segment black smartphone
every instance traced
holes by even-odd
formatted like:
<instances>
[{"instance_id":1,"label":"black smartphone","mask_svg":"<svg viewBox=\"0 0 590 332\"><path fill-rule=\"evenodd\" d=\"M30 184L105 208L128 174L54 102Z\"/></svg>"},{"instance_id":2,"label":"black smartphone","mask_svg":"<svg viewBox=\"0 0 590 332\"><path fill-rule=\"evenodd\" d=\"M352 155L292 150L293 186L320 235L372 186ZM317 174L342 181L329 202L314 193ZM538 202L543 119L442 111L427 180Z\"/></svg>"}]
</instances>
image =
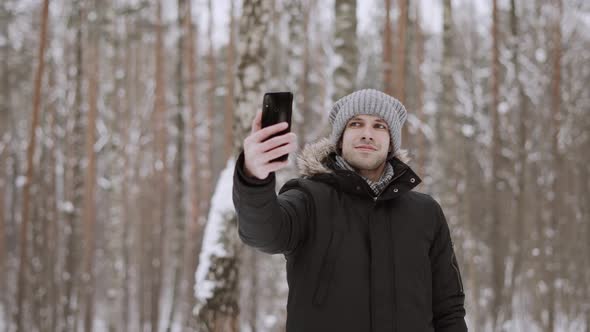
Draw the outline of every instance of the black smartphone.
<instances>
[{"instance_id":1,"label":"black smartphone","mask_svg":"<svg viewBox=\"0 0 590 332\"><path fill-rule=\"evenodd\" d=\"M269 92L264 94L263 103L263 108L261 122L261 126L262 128L282 122L288 122L288 127L284 130L269 137L268 139L288 133L291 129L292 106L293 98L293 94L290 92ZM286 154L270 161L272 162L287 160L289 154Z\"/></svg>"}]
</instances>

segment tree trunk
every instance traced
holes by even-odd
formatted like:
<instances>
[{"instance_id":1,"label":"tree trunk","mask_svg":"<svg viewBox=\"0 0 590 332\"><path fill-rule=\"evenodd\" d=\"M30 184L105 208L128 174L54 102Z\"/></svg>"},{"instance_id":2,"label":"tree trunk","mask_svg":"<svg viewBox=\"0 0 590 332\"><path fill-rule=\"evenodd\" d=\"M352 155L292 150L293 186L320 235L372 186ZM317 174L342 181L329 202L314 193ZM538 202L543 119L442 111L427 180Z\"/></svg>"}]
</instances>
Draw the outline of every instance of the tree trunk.
<instances>
[{"instance_id":1,"label":"tree trunk","mask_svg":"<svg viewBox=\"0 0 590 332\"><path fill-rule=\"evenodd\" d=\"M518 35L519 37L518 17L516 14L516 7L515 0L510 0L510 17L512 56L512 61L518 93L519 124L518 133L518 147L517 180L518 192L516 196L516 212L514 222L515 227L512 251L514 263L510 278L510 290L507 291L508 296L507 313L506 321L511 321L514 316L513 307L514 297L518 295L517 279L519 276L523 262L524 240L525 211L526 205L526 181L528 165L527 164L527 152L525 146L528 135L526 123L528 116L528 108L527 97L524 91L523 83L520 79L520 65L519 61L520 53Z\"/></svg>"},{"instance_id":2,"label":"tree trunk","mask_svg":"<svg viewBox=\"0 0 590 332\"><path fill-rule=\"evenodd\" d=\"M398 3L399 7L398 34L398 46L396 49L396 82L397 87L395 95L403 104L406 100L406 51L407 53L406 41L409 10L408 9L408 0L399 0Z\"/></svg>"},{"instance_id":3,"label":"tree trunk","mask_svg":"<svg viewBox=\"0 0 590 332\"><path fill-rule=\"evenodd\" d=\"M6 222L5 217L5 196L7 192L7 188L5 179L8 178L6 169L8 139L0 136L0 145L3 145L0 149L0 287L3 289L8 289L6 274L5 261L7 245L5 227ZM1 316L5 317L7 312L8 302L6 291L0 297L0 305L2 308ZM4 132L5 128L4 124L7 122L3 116L4 112L9 112L3 108L0 112L0 131ZM8 74L3 73L3 76ZM8 89L5 86L4 89Z\"/></svg>"},{"instance_id":4,"label":"tree trunk","mask_svg":"<svg viewBox=\"0 0 590 332\"><path fill-rule=\"evenodd\" d=\"M355 87L358 59L357 39L356 35L357 21L356 13L357 5L356 0L335 0L334 5L335 14L334 41L334 49L335 55L342 59L335 71L333 75L334 85L334 93L331 99L336 100L352 92Z\"/></svg>"},{"instance_id":5,"label":"tree trunk","mask_svg":"<svg viewBox=\"0 0 590 332\"><path fill-rule=\"evenodd\" d=\"M135 106L140 104L142 97L139 82L143 79L141 75L144 71L146 53L140 43L135 43L131 49L131 77L129 98L130 118L135 119L139 118L138 125L139 137L136 141L139 146L136 156L129 160L132 164L133 174L128 177L131 183L137 183L137 196L133 196L137 203L129 206L133 208L133 215L137 217L137 221L131 231L133 241L129 245L129 250L133 250L133 254L129 252L129 256L137 261L135 265L136 273L135 288L137 328L140 332L145 332L148 326L148 321L150 304L149 289L151 273L149 258L150 258L151 245L148 230L152 223L152 217L147 209L152 206L148 195L143 190L145 183L141 170L146 158L146 152L141 141L143 121L141 121L142 111L140 107ZM129 23L138 39L144 38L143 30L135 25L133 21Z\"/></svg>"},{"instance_id":6,"label":"tree trunk","mask_svg":"<svg viewBox=\"0 0 590 332\"><path fill-rule=\"evenodd\" d=\"M44 291L44 285L40 277L43 273L43 265L41 257L43 249L42 246L42 213L43 204L39 198L46 195L42 180L39 174L35 174L32 181L36 185L32 190L31 211L31 235L31 251L30 258L27 264L29 264L29 270L27 283L31 289L38 290L27 295L29 318L30 324L29 329L36 331L42 330L42 306ZM43 166L46 162L46 153L42 144L40 144L40 157L38 163L38 173L43 173L47 170ZM38 127L42 128L44 124L40 123Z\"/></svg>"},{"instance_id":7,"label":"tree trunk","mask_svg":"<svg viewBox=\"0 0 590 332\"><path fill-rule=\"evenodd\" d=\"M581 176L580 180L582 193L580 202L588 202L590 199L590 163L586 162L584 163L580 163L580 172ZM585 254L585 280L584 287L586 299L590 298L590 255ZM585 251L586 253L590 252L590 223L586 223L586 230ZM582 220L588 220L590 217L590 207L586 204L582 203ZM584 314L586 322L586 332L590 332L590 306L586 306L585 312ZM588 151L590 148L590 139L587 139L582 149L584 151ZM586 126L586 131L590 130L590 126ZM588 156L586 156L587 161Z\"/></svg>"},{"instance_id":8,"label":"tree trunk","mask_svg":"<svg viewBox=\"0 0 590 332\"><path fill-rule=\"evenodd\" d=\"M206 128L206 137L201 141L205 143L198 146L203 149L202 154L204 158L203 163L201 180L203 185L201 187L203 191L201 197L211 197L214 172L213 171L213 129L215 118L214 116L216 107L216 103L215 90L217 86L216 73L216 65L213 41L214 14L212 7L212 0L208 0L208 8L209 16L207 32L208 43L207 66L208 81L207 96L207 114L205 122ZM202 213L207 214L209 209L210 204L209 199L201 200L202 208Z\"/></svg>"},{"instance_id":9,"label":"tree trunk","mask_svg":"<svg viewBox=\"0 0 590 332\"><path fill-rule=\"evenodd\" d=\"M31 320L38 331L55 331L55 323L57 300L57 291L56 272L60 270L56 267L58 250L56 239L57 235L56 224L56 165L56 145L47 143L57 141L55 126L55 119L56 111L54 102L49 102L45 116L39 125L45 134L41 141L40 150L39 171L34 176L34 182L39 186L32 193L34 197L33 217L31 218L32 228L32 258L30 259L31 273L30 279L31 283L31 288L36 290L31 296L33 301L32 310L33 316ZM55 70L52 65L49 69L49 87L55 87Z\"/></svg>"},{"instance_id":10,"label":"tree trunk","mask_svg":"<svg viewBox=\"0 0 590 332\"><path fill-rule=\"evenodd\" d=\"M88 119L86 129L86 155L88 159L84 183L84 211L83 215L84 225L84 262L83 287L85 312L84 315L84 330L88 332L92 332L93 328L94 304L94 294L95 284L94 280L95 240L96 236L95 232L96 216L96 195L95 191L96 177L96 151L93 149L96 142L96 127L99 80L100 43L99 36L92 32L90 33L89 62L90 68L89 72L88 93ZM98 28L94 26L90 31L94 31Z\"/></svg>"},{"instance_id":11,"label":"tree trunk","mask_svg":"<svg viewBox=\"0 0 590 332\"><path fill-rule=\"evenodd\" d=\"M484 185L476 178L481 169L477 161L472 158L474 152L477 146L472 146L464 150L464 158L466 165L466 169L465 178L467 183L463 199L468 199L464 203L465 215L464 226L468 237L479 234L483 224L480 220L482 213L478 213L480 206L478 203L482 190L479 188ZM470 308L470 326L477 330L481 325L480 321L481 317L479 304L481 284L483 278L480 278L479 264L472 260L468 260L465 278L467 278L468 287L471 291L466 293L466 306ZM468 11L472 23L468 33L470 49L468 63L476 63L478 59L477 51L479 48L480 38L475 27L475 6L471 2ZM468 72L469 92L471 102L470 106L472 110L478 110L477 95L478 80L472 68L467 68ZM478 245L474 245L470 248L466 248L465 255L468 257L476 257L481 254ZM476 128L476 124L473 118L467 118L473 122L472 125ZM478 134L474 131L473 137ZM470 180L473 176L477 179ZM477 113L484 113L481 110ZM484 238L482 235L477 238Z\"/></svg>"},{"instance_id":12,"label":"tree trunk","mask_svg":"<svg viewBox=\"0 0 590 332\"><path fill-rule=\"evenodd\" d=\"M440 148L434 152L441 155L434 157L440 161L440 171L445 174L439 174L441 183L440 190L443 194L452 192L453 182L456 177L453 166L456 162L457 153L456 155L454 144L456 143L455 130L456 132L455 124L456 85L453 76L456 69L454 46L453 10L451 0L444 0L443 5L443 29L442 38L443 45L441 70L442 96L440 111L436 112L436 125L437 141ZM440 198L443 202L443 206L447 206L451 213L454 202L448 195L444 195Z\"/></svg>"},{"instance_id":13,"label":"tree trunk","mask_svg":"<svg viewBox=\"0 0 590 332\"><path fill-rule=\"evenodd\" d=\"M254 332L258 331L257 325L259 314L259 309L258 311L260 305L258 300L259 298L258 291L260 288L259 282L259 278L257 274L258 270L258 253L250 249L249 251L250 253L247 258L250 275L249 285L249 289L250 293L248 297L251 302L250 307L248 311L249 316L247 318L251 331Z\"/></svg>"},{"instance_id":14,"label":"tree trunk","mask_svg":"<svg viewBox=\"0 0 590 332\"><path fill-rule=\"evenodd\" d=\"M436 181L434 185L440 195L441 205L446 209L447 219L451 221L457 220L456 214L460 210L458 206L456 183L460 181L463 165L458 161L462 159L459 149L462 143L458 133L459 123L456 112L457 98L457 91L454 74L457 70L455 49L455 34L452 4L450 0L444 0L443 5L442 61L440 74L442 86L440 98L441 105L439 110L435 113L435 128L437 148L433 150L433 159L437 161L431 175Z\"/></svg>"},{"instance_id":15,"label":"tree trunk","mask_svg":"<svg viewBox=\"0 0 590 332\"><path fill-rule=\"evenodd\" d=\"M63 220L63 216L59 213L58 206L57 185L59 180L57 174L56 169L62 166L57 159L58 151L57 144L53 144L50 148L49 155L51 168L51 175L49 175L49 187L51 191L47 198L48 210L48 216L46 224L46 249L48 272L47 283L48 289L48 301L46 309L50 314L50 322L48 322L48 330L53 331L57 331L58 318L59 298L61 291L61 286L59 276L62 272L62 268L59 263L60 259L59 251L61 247L62 239L58 226L58 220ZM54 142L59 142L58 129L61 125L57 112L57 104L53 101L50 107L49 131ZM55 76L56 67L52 66L49 84L56 87L56 80Z\"/></svg>"},{"instance_id":16,"label":"tree trunk","mask_svg":"<svg viewBox=\"0 0 590 332\"><path fill-rule=\"evenodd\" d=\"M492 104L490 109L492 122L491 155L491 169L492 177L490 185L492 221L489 245L492 246L492 290L493 294L492 307L492 324L493 330L502 325L499 321L502 305L504 281L504 257L501 243L503 243L502 232L502 219L500 213L501 206L500 201L500 196L498 194L500 179L499 171L500 167L500 133L499 112L498 108L499 102L499 48L498 17L497 0L493 0L492 39L493 42L492 47Z\"/></svg>"},{"instance_id":17,"label":"tree trunk","mask_svg":"<svg viewBox=\"0 0 590 332\"><path fill-rule=\"evenodd\" d=\"M197 43L196 36L198 36L198 25L193 25L192 19L192 15L187 15L185 20L184 29L187 36L187 46L185 52L189 75L187 87L187 93L189 104L189 142L190 176L189 186L190 218L188 217L185 238L186 245L183 259L185 267L184 283L182 285L182 293L185 294L181 319L183 328L187 329L196 327L196 321L191 312L192 309L196 303L193 288L195 284L195 273L199 260L199 251L201 247L203 222L201 204L201 174L198 170L203 166L198 156L198 150L197 141L203 137L197 135L198 124L197 123L198 112L196 94L197 63L196 60L197 52L196 47ZM192 0L188 0L187 7L187 12L192 13Z\"/></svg>"},{"instance_id":18,"label":"tree trunk","mask_svg":"<svg viewBox=\"0 0 590 332\"><path fill-rule=\"evenodd\" d=\"M235 46L236 42L235 37L236 30L235 25L235 16L234 14L235 0L230 0L230 10L229 14L230 18L229 33L229 38L226 69L226 83L227 93L225 97L225 105L224 126L225 130L224 151L226 160L232 156L233 140L233 114L235 105L234 100L235 96L234 92L235 82L234 78L235 76Z\"/></svg>"},{"instance_id":19,"label":"tree trunk","mask_svg":"<svg viewBox=\"0 0 590 332\"><path fill-rule=\"evenodd\" d=\"M550 236L548 245L552 247L551 254L548 261L549 275L549 288L548 301L547 305L549 306L548 330L552 331L556 330L555 317L557 308L557 295L556 280L560 277L559 258L557 255L559 247L559 240L561 239L560 220L562 206L561 201L562 186L560 184L564 161L559 146L559 137L561 129L561 121L562 115L561 87L562 37L561 24L563 7L562 0L553 0L556 7L556 15L552 30L553 48L552 64L551 91L551 109L552 113L551 122L551 148L553 175L551 183L550 210Z\"/></svg>"},{"instance_id":20,"label":"tree trunk","mask_svg":"<svg viewBox=\"0 0 590 332\"><path fill-rule=\"evenodd\" d=\"M383 37L382 65L383 75L383 91L387 94L392 95L394 94L393 87L393 75L392 52L393 48L392 43L392 27L390 14L391 12L391 0L385 0L385 21Z\"/></svg>"},{"instance_id":21,"label":"tree trunk","mask_svg":"<svg viewBox=\"0 0 590 332\"><path fill-rule=\"evenodd\" d=\"M407 58L407 51L408 49L406 40L407 34L407 29L409 18L409 0L398 0L399 7L398 34L398 43L396 61L396 74L397 90L395 97L405 104L407 98L406 94ZM402 127L402 140L407 146L409 143L408 125Z\"/></svg>"},{"instance_id":22,"label":"tree trunk","mask_svg":"<svg viewBox=\"0 0 590 332\"><path fill-rule=\"evenodd\" d=\"M171 259L173 271L173 284L171 285L172 291L170 302L171 308L169 313L166 331L171 331L176 311L178 299L178 290L182 280L184 263L182 260L184 251L185 215L184 186L184 137L185 133L184 128L184 115L185 111L184 94L184 80L183 76L184 64L183 60L185 56L184 51L185 40L184 37L187 32L183 30L185 17L184 19L183 15L189 15L186 11L186 0L178 0L178 7L177 22L180 33L177 42L177 55L176 76L177 102L176 125L177 130L176 139L177 152L175 162L175 177L174 209L176 225L172 230L174 237L172 242L173 252Z\"/></svg>"},{"instance_id":23,"label":"tree trunk","mask_svg":"<svg viewBox=\"0 0 590 332\"><path fill-rule=\"evenodd\" d=\"M455 85L452 76L454 70L453 61L453 26L452 7L451 0L444 0L443 17L443 31L442 35L443 41L443 55L441 73L441 78L443 89L441 111L437 113L437 130L438 135L437 139L441 146L447 146L450 139L450 118L454 109L455 93Z\"/></svg>"},{"instance_id":24,"label":"tree trunk","mask_svg":"<svg viewBox=\"0 0 590 332\"><path fill-rule=\"evenodd\" d=\"M37 62L37 70L35 76L33 102L33 110L29 142L27 150L27 166L26 181L23 188L22 214L20 236L20 256L18 272L17 307L15 315L15 321L17 325L17 332L26 330L24 323L25 318L24 305L24 301L26 296L28 255L27 251L28 247L28 236L29 208L30 194L34 171L33 157L35 152L36 144L36 130L40 115L42 81L45 61L44 61L48 20L49 4L49 0L44 0L41 15L41 26Z\"/></svg>"},{"instance_id":25,"label":"tree trunk","mask_svg":"<svg viewBox=\"0 0 590 332\"><path fill-rule=\"evenodd\" d=\"M152 266L153 250L152 238L150 233L150 228L154 227L154 217L150 214L148 210L153 204L151 195L145 192L145 184L142 188L142 192L139 205L141 203L139 214L140 221L137 226L137 230L139 237L137 244L137 256L139 260L138 273L139 282L138 293L138 297L139 323L140 331L145 332L149 325L151 316L150 314L153 289L152 288L153 270ZM137 173L139 173L140 165L138 162L137 169ZM144 159L140 157L139 160Z\"/></svg>"},{"instance_id":26,"label":"tree trunk","mask_svg":"<svg viewBox=\"0 0 590 332\"><path fill-rule=\"evenodd\" d=\"M151 286L152 270L151 263L153 258L150 229L154 224L154 218L150 208L154 205L152 192L146 192L145 187L149 186L150 190L153 189L152 181L144 180L145 176L140 173L142 166L146 159L144 149L140 149L136 158L135 171L137 175L137 180L142 182L140 186L138 200L138 215L139 221L136 226L137 240L135 244L136 256L138 260L137 274L138 280L137 295L138 325L141 332L145 332L149 326L151 303L151 295L152 290ZM137 61L135 74L142 66L141 62ZM142 49L138 47L138 53Z\"/></svg>"},{"instance_id":27,"label":"tree trunk","mask_svg":"<svg viewBox=\"0 0 590 332\"><path fill-rule=\"evenodd\" d=\"M9 116L12 112L11 101L10 76L10 65L8 61L3 61L0 75L1 79L0 94L0 134L0 173L0 288L4 289L8 289L6 262L8 257L7 234L7 223L5 207L6 202L5 200L8 195L8 158L9 144L11 139L10 134L6 134L9 128ZM0 296L0 305L2 308L0 314L3 317L7 317L7 324L9 324L9 292L5 291ZM0 38L9 39L8 30L8 24L4 23L2 27ZM5 46L1 52L3 59L10 59L9 47ZM8 10L4 7L1 7L3 15Z\"/></svg>"},{"instance_id":28,"label":"tree trunk","mask_svg":"<svg viewBox=\"0 0 590 332\"><path fill-rule=\"evenodd\" d=\"M123 195L126 169L124 167L126 141L125 132L128 121L125 104L123 98L128 91L125 86L125 75L121 75L124 67L128 71L128 65L122 56L126 50L122 48L126 41L121 37L126 28L120 16L113 17L114 30L106 41L105 47L112 49L111 60L104 62L111 75L112 88L105 91L101 97L110 106L110 110L104 110L103 121L109 128L111 138L101 151L101 165L99 173L112 180L113 188L105 188L113 193L103 199L102 190L98 190L97 204L102 203L95 217L102 221L96 229L96 242L98 246L94 252L104 251L104 255L95 256L95 276L107 272L110 278L100 278L94 277L95 283L94 287L98 290L105 288L109 290L103 298L99 292L95 302L99 304L96 308L105 308L96 310L96 315L101 317L105 322L107 332L126 329L121 319L125 312L124 297L126 293L125 278L125 234L126 221L123 217L126 199ZM113 292L114 288L123 292ZM102 263L103 259L109 263Z\"/></svg>"},{"instance_id":29,"label":"tree trunk","mask_svg":"<svg viewBox=\"0 0 590 332\"><path fill-rule=\"evenodd\" d=\"M417 83L416 100L417 100L416 109L417 116L420 124L426 124L426 119L423 108L424 106L424 83L422 77L422 71L421 69L424 62L424 38L422 30L421 13L420 3L417 3L416 8L416 15L415 32L417 57L416 66L416 79ZM425 176L426 156L426 138L423 130L419 130L416 147L417 149L417 163L419 176Z\"/></svg>"},{"instance_id":30,"label":"tree trunk","mask_svg":"<svg viewBox=\"0 0 590 332\"><path fill-rule=\"evenodd\" d=\"M75 45L75 92L73 108L75 112L71 142L67 142L71 147L71 155L67 155L67 164L71 174L71 182L68 187L71 191L68 198L71 203L71 209L66 212L67 225L65 235L67 246L65 253L65 269L63 282L65 291L62 307L63 315L63 332L72 331L76 329L79 298L78 293L80 244L79 243L79 225L81 218L80 208L83 201L83 188L84 182L82 174L82 161L84 154L84 134L82 110L83 63L82 26L84 11L81 2L76 2L72 20L77 22Z\"/></svg>"},{"instance_id":31,"label":"tree trunk","mask_svg":"<svg viewBox=\"0 0 590 332\"><path fill-rule=\"evenodd\" d=\"M5 184L5 180L6 174L4 166L6 162L6 148L2 148L0 151L0 287L3 289L8 289L6 279L5 259L6 253L6 247L5 218L5 212L4 208L5 202L4 198L7 191ZM0 297L0 306L2 307L2 311L0 314L4 317L7 311L8 302L6 296L6 292L4 292Z\"/></svg>"},{"instance_id":32,"label":"tree trunk","mask_svg":"<svg viewBox=\"0 0 590 332\"><path fill-rule=\"evenodd\" d=\"M159 198L159 202L156 223L152 230L152 239L153 259L151 264L152 270L151 301L151 326L152 332L157 332L159 329L160 307L160 301L162 289L164 257L164 246L167 228L165 223L167 214L167 163L166 159L167 151L167 121L165 99L164 56L162 10L162 1L158 0L156 4L156 13L157 17L156 30L155 59L155 102L154 106L155 118L155 140L157 155L154 166L155 176L158 180Z\"/></svg>"},{"instance_id":33,"label":"tree trunk","mask_svg":"<svg viewBox=\"0 0 590 332\"><path fill-rule=\"evenodd\" d=\"M120 151L122 160L122 166L123 170L121 182L121 189L122 201L121 203L123 228L122 241L123 275L123 296L120 327L125 331L130 330L130 302L131 292L130 288L131 260L131 239L130 235L132 219L130 211L129 187L131 184L131 176L129 171L132 167L129 156L130 140L130 129L133 110L132 89L133 80L135 71L132 65L132 61L135 50L130 41L126 41L125 46L124 65L127 71L125 79L125 97L122 121L123 121L121 134L122 140ZM125 31L129 34L131 27L129 22L125 17Z\"/></svg>"},{"instance_id":34,"label":"tree trunk","mask_svg":"<svg viewBox=\"0 0 590 332\"><path fill-rule=\"evenodd\" d=\"M209 220L205 233L204 244L211 240L211 245L222 246L227 255L219 256L213 248L204 246L201 253L206 259L200 261L197 271L198 278L196 282L197 288L200 282L205 282L215 285L211 291L205 293L197 291L197 305L195 311L203 328L215 331L233 331L237 331L238 299L237 283L239 279L238 261L239 241L236 236L236 227L235 216L227 211L213 211L209 214L214 218ZM259 109L260 99L264 91L265 78L266 48L264 36L266 35L268 26L261 19L270 15L272 2L268 0L246 0L243 4L242 16L240 20L240 43L246 43L239 46L240 60L238 67L236 92L237 100L236 115L237 123L234 147L234 151L238 150L249 129L255 111ZM229 176L234 163L228 163L222 175ZM231 181L220 180L220 184L231 185ZM219 187L215 190L232 190ZM225 234L234 234L229 237ZM244 77L248 72L248 78Z\"/></svg>"},{"instance_id":35,"label":"tree trunk","mask_svg":"<svg viewBox=\"0 0 590 332\"><path fill-rule=\"evenodd\" d=\"M301 96L299 104L299 108L302 118L299 142L299 146L303 147L305 143L309 141L309 137L308 137L312 127L311 98L310 76L311 68L311 62L310 55L311 43L309 34L310 20L310 14L315 6L315 0L311 0L306 2L303 6L303 65L299 88L301 92Z\"/></svg>"},{"instance_id":36,"label":"tree trunk","mask_svg":"<svg viewBox=\"0 0 590 332\"><path fill-rule=\"evenodd\" d=\"M305 119L303 104L305 90L304 77L305 74L304 69L304 52L306 51L305 16L302 0L294 0L285 3L285 11L288 16L289 38L289 43L290 47L287 48L287 63L288 73L286 87L291 91L295 91L293 103L294 104L293 123L297 131L298 144L301 145L304 141L304 131L305 127L303 123Z\"/></svg>"}]
</instances>

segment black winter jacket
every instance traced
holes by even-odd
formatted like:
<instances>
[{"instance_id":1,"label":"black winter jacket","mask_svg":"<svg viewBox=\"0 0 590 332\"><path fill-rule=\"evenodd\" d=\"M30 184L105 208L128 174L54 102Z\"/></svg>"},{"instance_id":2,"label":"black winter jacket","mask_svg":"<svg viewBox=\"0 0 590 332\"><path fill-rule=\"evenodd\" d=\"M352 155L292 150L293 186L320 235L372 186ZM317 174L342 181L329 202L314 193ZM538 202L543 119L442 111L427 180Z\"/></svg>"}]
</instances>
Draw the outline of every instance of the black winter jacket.
<instances>
[{"instance_id":1,"label":"black winter jacket","mask_svg":"<svg viewBox=\"0 0 590 332\"><path fill-rule=\"evenodd\" d=\"M440 205L428 195L410 190L422 181L398 156L391 159L395 174L390 184L378 197L374 197L366 181L354 172L333 169L334 147L324 139L306 147L299 159L299 165L303 177L288 181L276 195L274 172L265 180L250 179L243 172L244 159L243 152L238 159L234 175L233 200L237 212L239 236L247 244L267 253L285 255L289 290L287 309L287 332L389 332L466 331L463 286L447 223Z\"/></svg>"}]
</instances>

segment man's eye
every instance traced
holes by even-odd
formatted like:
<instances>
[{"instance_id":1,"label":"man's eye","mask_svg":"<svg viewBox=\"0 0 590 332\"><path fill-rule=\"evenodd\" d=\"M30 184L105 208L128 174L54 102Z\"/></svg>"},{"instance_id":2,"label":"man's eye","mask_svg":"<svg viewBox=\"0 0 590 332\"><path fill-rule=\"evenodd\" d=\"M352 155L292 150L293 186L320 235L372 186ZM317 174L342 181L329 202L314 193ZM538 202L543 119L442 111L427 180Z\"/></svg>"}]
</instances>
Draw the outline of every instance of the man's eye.
<instances>
[{"instance_id":1,"label":"man's eye","mask_svg":"<svg viewBox=\"0 0 590 332\"><path fill-rule=\"evenodd\" d=\"M387 129L385 125L379 124L376 126L380 129Z\"/></svg>"},{"instance_id":2,"label":"man's eye","mask_svg":"<svg viewBox=\"0 0 590 332\"><path fill-rule=\"evenodd\" d=\"M349 126L353 126L360 125L360 123L356 122L352 122L352 124L351 122Z\"/></svg>"}]
</instances>

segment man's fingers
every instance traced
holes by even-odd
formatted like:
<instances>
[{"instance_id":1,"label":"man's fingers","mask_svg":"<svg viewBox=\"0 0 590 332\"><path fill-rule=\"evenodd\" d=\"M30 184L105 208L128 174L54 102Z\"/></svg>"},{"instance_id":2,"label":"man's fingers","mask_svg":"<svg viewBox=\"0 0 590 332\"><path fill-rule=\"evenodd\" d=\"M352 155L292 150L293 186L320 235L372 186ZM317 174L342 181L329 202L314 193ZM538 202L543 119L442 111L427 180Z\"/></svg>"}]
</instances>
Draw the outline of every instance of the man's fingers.
<instances>
[{"instance_id":1,"label":"man's fingers","mask_svg":"<svg viewBox=\"0 0 590 332\"><path fill-rule=\"evenodd\" d=\"M254 152L255 157L252 161L251 166L248 166L250 170L260 178L265 177L260 174L267 174L276 171L285 167L288 165L288 160L271 162L273 160L282 156L290 153L296 151L296 145L294 141L285 145L279 147L267 152L256 153Z\"/></svg>"},{"instance_id":2,"label":"man's fingers","mask_svg":"<svg viewBox=\"0 0 590 332\"><path fill-rule=\"evenodd\" d=\"M293 133L288 133L283 135L277 136L267 140L260 144L260 150L261 152L265 152L273 149L284 144L289 143L295 141L296 137L297 136Z\"/></svg>"},{"instance_id":3,"label":"man's fingers","mask_svg":"<svg viewBox=\"0 0 590 332\"><path fill-rule=\"evenodd\" d=\"M274 149L274 150L269 151L264 154L265 160L265 161L269 161L295 151L296 147L297 146L293 143L289 143L287 144L282 146Z\"/></svg>"},{"instance_id":4,"label":"man's fingers","mask_svg":"<svg viewBox=\"0 0 590 332\"><path fill-rule=\"evenodd\" d=\"M256 113L252 122L251 133L244 141L244 151L246 159L246 165L251 172L260 176L266 173L275 171L288 166L288 161L282 162L269 162L272 160L295 151L296 149L296 136L293 132L267 139L269 137L282 131L288 128L288 122L282 122L265 128L261 128L261 122L262 110Z\"/></svg>"},{"instance_id":5,"label":"man's fingers","mask_svg":"<svg viewBox=\"0 0 590 332\"><path fill-rule=\"evenodd\" d=\"M259 112L256 112L255 116L253 119L251 129L251 135L261 129L261 119L262 111L257 111Z\"/></svg>"},{"instance_id":6,"label":"man's fingers","mask_svg":"<svg viewBox=\"0 0 590 332\"><path fill-rule=\"evenodd\" d=\"M287 128L289 123L285 122L281 122L270 126L266 127L259 130L255 132L251 135L252 137L253 142L261 142L263 141L270 136L283 130Z\"/></svg>"}]
</instances>

